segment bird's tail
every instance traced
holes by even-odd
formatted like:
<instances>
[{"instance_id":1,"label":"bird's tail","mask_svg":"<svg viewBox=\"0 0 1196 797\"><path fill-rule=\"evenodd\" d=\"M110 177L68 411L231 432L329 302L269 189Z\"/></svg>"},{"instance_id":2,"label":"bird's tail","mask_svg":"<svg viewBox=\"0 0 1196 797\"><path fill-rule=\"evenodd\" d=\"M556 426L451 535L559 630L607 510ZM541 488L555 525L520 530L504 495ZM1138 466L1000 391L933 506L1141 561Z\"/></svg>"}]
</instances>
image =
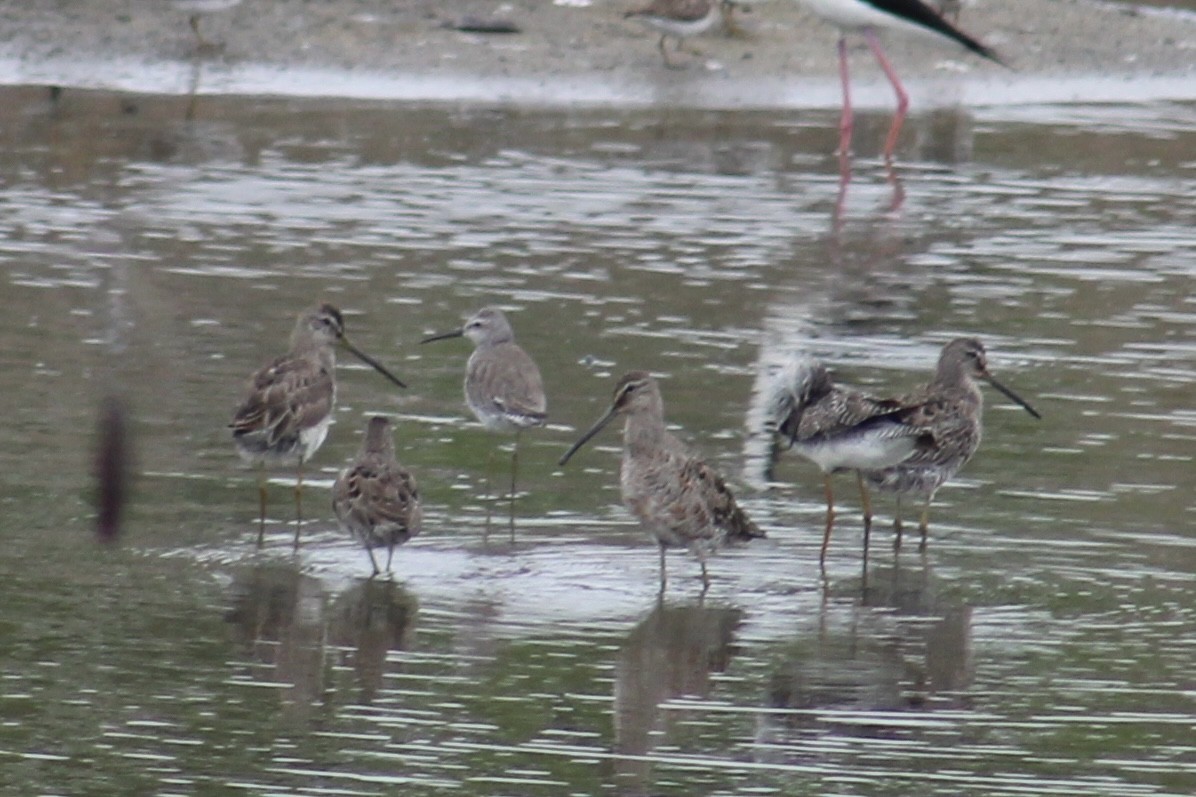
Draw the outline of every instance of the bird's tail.
<instances>
[{"instance_id":1,"label":"bird's tail","mask_svg":"<svg viewBox=\"0 0 1196 797\"><path fill-rule=\"evenodd\" d=\"M1007 68L1012 68L996 51L960 30L935 11L923 3L919 2L905 3L904 12L908 14L912 21L955 41L972 52Z\"/></svg>"},{"instance_id":2,"label":"bird's tail","mask_svg":"<svg viewBox=\"0 0 1196 797\"><path fill-rule=\"evenodd\" d=\"M830 379L825 367L820 361L804 356L794 356L772 374L765 389L765 405L764 420L765 430L785 435L787 424L801 412L811 400L813 389L821 386Z\"/></svg>"},{"instance_id":3,"label":"bird's tail","mask_svg":"<svg viewBox=\"0 0 1196 797\"><path fill-rule=\"evenodd\" d=\"M745 542L758 538L765 538L766 534L738 505L734 503L728 522L728 535L733 541Z\"/></svg>"}]
</instances>

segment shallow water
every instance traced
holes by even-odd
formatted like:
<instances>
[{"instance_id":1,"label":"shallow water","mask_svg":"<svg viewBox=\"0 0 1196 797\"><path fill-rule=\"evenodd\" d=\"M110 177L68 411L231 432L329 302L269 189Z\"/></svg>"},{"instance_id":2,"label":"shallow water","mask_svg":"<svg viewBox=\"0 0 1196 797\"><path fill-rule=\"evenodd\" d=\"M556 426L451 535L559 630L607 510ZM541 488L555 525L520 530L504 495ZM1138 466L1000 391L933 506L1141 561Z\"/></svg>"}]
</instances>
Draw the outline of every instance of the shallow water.
<instances>
[{"instance_id":1,"label":"shallow water","mask_svg":"<svg viewBox=\"0 0 1196 797\"><path fill-rule=\"evenodd\" d=\"M427 794L1189 794L1196 790L1193 581L1196 308L1193 304L1196 105L1012 106L911 118L895 172L861 157L845 191L838 177L834 112L549 111L326 101L179 98L7 89L0 104L4 368L8 417L0 432L4 531L0 790L13 793ZM846 382L902 392L925 378L943 341L965 332L985 339L994 373L1038 406L1041 423L990 392L982 450L934 504L929 551L893 554L883 527L863 569L858 502L848 478L840 479L840 518L824 580L816 567L823 503L814 466L784 458L767 482L753 399L762 373L794 349L821 355ZM713 588L700 602L694 561L672 553L667 599L657 606L656 552L618 504L616 432L608 431L561 470L555 459L604 408L616 377L632 367L660 373L669 421L731 480L770 538L712 559ZM400 393L360 364L342 362L336 424L307 476L303 551L290 556L293 474L273 474L267 549L257 553L254 477L234 456L225 428L249 372L283 350L296 311L321 298L343 307L353 339L412 385ZM459 385L468 343L416 344L484 303L500 303L545 374L552 425L523 439L517 546L497 532L484 544L486 459L501 443L466 417ZM397 418L399 456L419 478L427 510L424 535L397 552L394 582L366 581L368 560L331 521L329 487L374 412ZM102 548L92 538L91 436L102 395L129 401L137 476L121 544ZM861 118L857 148L874 154L888 119Z\"/></svg>"}]
</instances>

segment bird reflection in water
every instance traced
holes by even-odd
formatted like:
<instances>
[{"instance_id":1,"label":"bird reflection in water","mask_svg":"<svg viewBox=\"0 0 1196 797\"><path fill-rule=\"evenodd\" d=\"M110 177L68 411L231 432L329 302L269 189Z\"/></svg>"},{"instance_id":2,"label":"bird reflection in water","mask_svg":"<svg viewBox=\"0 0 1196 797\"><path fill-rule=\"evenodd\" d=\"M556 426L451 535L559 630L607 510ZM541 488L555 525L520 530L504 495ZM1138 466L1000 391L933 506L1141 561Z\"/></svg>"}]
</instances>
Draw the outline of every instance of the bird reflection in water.
<instances>
[{"instance_id":1,"label":"bird reflection in water","mask_svg":"<svg viewBox=\"0 0 1196 797\"><path fill-rule=\"evenodd\" d=\"M758 717L758 758L775 763L809 760L812 741L831 735L892 739L916 739L922 732L910 715L970 707L968 689L974 680L970 607L940 598L928 567L911 570L896 567L873 570L867 588L854 579L827 592L816 624L790 641L773 668L766 687L765 704L770 711ZM939 738L951 733L940 725L929 731Z\"/></svg>"},{"instance_id":2,"label":"bird reflection in water","mask_svg":"<svg viewBox=\"0 0 1196 797\"><path fill-rule=\"evenodd\" d=\"M325 690L324 642L326 595L321 581L300 571L289 563L278 562L258 565L236 575L231 589L233 603L223 619L231 625L234 639L243 646L250 659L245 674L254 680L288 685L280 694L289 719L303 726L309 722L312 709L323 701Z\"/></svg>"},{"instance_id":3,"label":"bird reflection in water","mask_svg":"<svg viewBox=\"0 0 1196 797\"><path fill-rule=\"evenodd\" d=\"M366 579L342 593L334 600L331 611L329 642L352 661L352 667L360 690L358 703L370 704L382 687L389 651L408 650L414 640L418 602L416 596L392 580Z\"/></svg>"},{"instance_id":4,"label":"bird reflection in water","mask_svg":"<svg viewBox=\"0 0 1196 797\"><path fill-rule=\"evenodd\" d=\"M850 154L840 153L839 158L839 171L838 186L831 216L830 243L832 260L838 261L841 257L848 192L852 178ZM889 220L896 221L899 217L905 201L906 195L903 183L894 165L890 160L883 163L884 180L891 192L886 207L878 214Z\"/></svg>"},{"instance_id":5,"label":"bird reflection in water","mask_svg":"<svg viewBox=\"0 0 1196 797\"><path fill-rule=\"evenodd\" d=\"M672 742L677 729L691 712L666 707L668 701L682 697L701 699L709 697L713 687L711 674L725 672L735 652L734 635L743 619L743 612L738 608L705 606L701 603L682 605L666 605L659 600L654 609L633 628L622 648L616 668L614 695L615 777L623 788L622 794L646 794L650 792L651 763L648 757L658 744Z\"/></svg>"},{"instance_id":6,"label":"bird reflection in water","mask_svg":"<svg viewBox=\"0 0 1196 797\"><path fill-rule=\"evenodd\" d=\"M231 606L225 615L235 639L247 653L246 675L257 681L287 685L280 693L285 711L291 721L304 727L313 721L313 711L347 701L350 690L342 691L335 680L335 666L351 658L360 702L371 702L382 686L388 651L406 648L411 643L418 603L413 594L391 581L361 581L334 597L325 582L301 572L288 562L260 564L236 575L231 590Z\"/></svg>"}]
</instances>

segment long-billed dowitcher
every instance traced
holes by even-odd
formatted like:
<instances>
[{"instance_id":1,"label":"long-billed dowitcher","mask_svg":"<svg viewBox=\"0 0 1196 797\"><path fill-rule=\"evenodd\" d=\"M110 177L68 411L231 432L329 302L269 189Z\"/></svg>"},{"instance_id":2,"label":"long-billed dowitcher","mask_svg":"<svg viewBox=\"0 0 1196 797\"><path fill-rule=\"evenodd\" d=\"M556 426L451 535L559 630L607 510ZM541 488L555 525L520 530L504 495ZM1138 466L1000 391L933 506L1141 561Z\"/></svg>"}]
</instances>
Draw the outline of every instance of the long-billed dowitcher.
<instances>
[{"instance_id":1,"label":"long-billed dowitcher","mask_svg":"<svg viewBox=\"0 0 1196 797\"><path fill-rule=\"evenodd\" d=\"M297 478L295 489L296 523L294 546L298 547L302 516L302 489L303 467L323 443L330 425L336 397L334 346L342 346L400 387L406 386L378 362L354 346L345 335L342 313L335 307L324 302L301 313L291 334L289 352L260 369L251 377L246 396L230 424L238 453L248 462L258 466L260 513L258 545L262 544L265 529L266 495L265 467L267 463L284 463L296 466Z\"/></svg>"},{"instance_id":2,"label":"long-billed dowitcher","mask_svg":"<svg viewBox=\"0 0 1196 797\"><path fill-rule=\"evenodd\" d=\"M616 385L612 403L604 415L567 450L560 460L562 467L588 441L620 414L625 418L620 484L623 501L630 511L655 538L659 546L661 591L666 587L666 547L686 547L698 558L704 588L709 586L706 555L727 540L745 540L765 536L738 505L722 477L711 467L688 452L680 440L666 430L662 397L656 380L644 371L633 371L624 375Z\"/></svg>"},{"instance_id":3,"label":"long-billed dowitcher","mask_svg":"<svg viewBox=\"0 0 1196 797\"><path fill-rule=\"evenodd\" d=\"M848 32L861 33L891 85L897 98L897 108L884 148L884 157L891 160L908 107L908 96L895 70L885 55L877 32L883 30L897 30L923 34L946 41L953 41L975 54L999 64L1005 65L995 51L959 30L921 0L796 0L815 14L841 29L838 45L843 101L840 129L840 152L844 155L849 152L853 122L846 37Z\"/></svg>"},{"instance_id":4,"label":"long-billed dowitcher","mask_svg":"<svg viewBox=\"0 0 1196 797\"><path fill-rule=\"evenodd\" d=\"M386 571L390 572L394 548L420 533L422 521L422 513L418 491L412 474L396 461L392 430L387 417L375 416L369 420L358 455L351 465L340 473L333 487L333 508L341 527L364 545L376 576L380 571L371 549L385 546L387 550Z\"/></svg>"},{"instance_id":5,"label":"long-billed dowitcher","mask_svg":"<svg viewBox=\"0 0 1196 797\"><path fill-rule=\"evenodd\" d=\"M820 553L820 564L825 562L835 516L831 474L846 470L856 471L864 513L866 542L872 518L869 495L860 471L888 468L902 462L914 453L925 432L903 422L906 405L896 400L877 399L836 385L825 366L812 358L798 357L786 364L772 381L768 401L768 416L778 436L801 455L815 463L822 470L827 509L824 535Z\"/></svg>"},{"instance_id":6,"label":"long-billed dowitcher","mask_svg":"<svg viewBox=\"0 0 1196 797\"><path fill-rule=\"evenodd\" d=\"M704 32L717 24L722 17L721 0L651 0L646 6L628 11L624 14L624 18L634 18L653 28L661 33L658 48L667 67L677 69L678 65L670 61L666 45L667 38L672 35L677 41L677 51L681 50L684 39Z\"/></svg>"},{"instance_id":7,"label":"long-billed dowitcher","mask_svg":"<svg viewBox=\"0 0 1196 797\"><path fill-rule=\"evenodd\" d=\"M902 423L918 432L924 441L911 456L895 466L882 469L865 470L862 475L865 483L878 490L897 494L897 504L894 525L896 533L895 546L900 546L902 532L900 498L906 495L918 496L924 501L920 521L921 549L925 549L928 526L929 507L937 490L969 461L981 443L983 397L975 379L984 380L1036 418L1042 417L1032 406L989 374L985 348L978 339L960 338L947 343L941 352L933 379L919 392L900 400L906 409L902 414Z\"/></svg>"},{"instance_id":8,"label":"long-billed dowitcher","mask_svg":"<svg viewBox=\"0 0 1196 797\"><path fill-rule=\"evenodd\" d=\"M524 429L543 426L546 421L546 398L540 372L534 361L515 341L513 330L503 312L495 307L486 307L474 313L461 328L425 337L421 343L465 336L476 346L467 363L463 389L466 403L479 422L488 430L515 434L511 463L510 508L510 536L514 543L516 485L520 434ZM488 507L487 534L490 526L490 511ZM491 469L487 462L487 475Z\"/></svg>"}]
</instances>

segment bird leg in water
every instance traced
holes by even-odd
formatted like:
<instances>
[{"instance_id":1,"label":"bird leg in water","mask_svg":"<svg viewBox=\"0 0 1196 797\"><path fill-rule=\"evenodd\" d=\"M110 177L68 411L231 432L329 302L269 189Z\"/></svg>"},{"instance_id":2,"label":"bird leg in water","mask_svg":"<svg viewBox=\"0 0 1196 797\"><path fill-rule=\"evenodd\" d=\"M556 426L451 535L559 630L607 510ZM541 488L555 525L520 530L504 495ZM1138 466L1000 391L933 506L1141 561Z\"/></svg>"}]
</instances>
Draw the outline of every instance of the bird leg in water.
<instances>
[{"instance_id":1,"label":"bird leg in water","mask_svg":"<svg viewBox=\"0 0 1196 797\"><path fill-rule=\"evenodd\" d=\"M510 541L512 545L515 543L515 509L517 478L518 460L518 452L521 430L516 430L515 439L511 462L511 480L509 500L510 502L510 515L509 519Z\"/></svg>"},{"instance_id":2,"label":"bird leg in water","mask_svg":"<svg viewBox=\"0 0 1196 797\"><path fill-rule=\"evenodd\" d=\"M873 517L870 496L866 486L861 472L857 471L856 473L862 501L864 521L866 529L870 528Z\"/></svg>"},{"instance_id":3,"label":"bird leg in water","mask_svg":"<svg viewBox=\"0 0 1196 797\"><path fill-rule=\"evenodd\" d=\"M933 494L927 497L921 514L919 526L920 538L919 551L925 552L927 545L929 510Z\"/></svg>"},{"instance_id":4,"label":"bird leg in water","mask_svg":"<svg viewBox=\"0 0 1196 797\"><path fill-rule=\"evenodd\" d=\"M494 457L494 447L488 452L483 484L483 499L486 505L486 516L485 525L483 533L483 544L487 543L492 523L493 504L496 499L490 493L491 480Z\"/></svg>"},{"instance_id":5,"label":"bird leg in water","mask_svg":"<svg viewBox=\"0 0 1196 797\"><path fill-rule=\"evenodd\" d=\"M304 460L300 456L297 471L297 478L295 488L296 516L296 523L294 540L293 545L294 550L298 551L300 540L300 534L302 522L302 496L303 470Z\"/></svg>"},{"instance_id":6,"label":"bird leg in water","mask_svg":"<svg viewBox=\"0 0 1196 797\"><path fill-rule=\"evenodd\" d=\"M659 546L660 566L659 570L660 574L660 594L663 595L666 589L667 583L666 556L666 548L662 542Z\"/></svg>"},{"instance_id":7,"label":"bird leg in water","mask_svg":"<svg viewBox=\"0 0 1196 797\"><path fill-rule=\"evenodd\" d=\"M870 534L873 517L872 508L869 494L861 472L856 470L857 480L860 491L863 508L864 524L863 555L866 564L870 540Z\"/></svg>"},{"instance_id":8,"label":"bird leg in water","mask_svg":"<svg viewBox=\"0 0 1196 797\"><path fill-rule=\"evenodd\" d=\"M845 36L841 36L838 43L838 51L840 63L840 75L842 87L843 107L840 123L840 158L847 158L849 154L854 120L851 102L851 97L847 43Z\"/></svg>"},{"instance_id":9,"label":"bird leg in water","mask_svg":"<svg viewBox=\"0 0 1196 797\"><path fill-rule=\"evenodd\" d=\"M258 469L259 513L259 533L257 544L259 548L263 545L265 525L267 500L267 486L264 462L258 462Z\"/></svg>"},{"instance_id":10,"label":"bird leg in water","mask_svg":"<svg viewBox=\"0 0 1196 797\"><path fill-rule=\"evenodd\" d=\"M831 483L831 477L829 473L824 473L824 489L827 505L825 529L819 559L820 565L824 565L827 552L834 523L834 519L835 515L833 503L833 491Z\"/></svg>"},{"instance_id":11,"label":"bird leg in water","mask_svg":"<svg viewBox=\"0 0 1196 797\"><path fill-rule=\"evenodd\" d=\"M876 59L890 82L895 92L897 100L897 106L890 130L886 139L884 155L886 161L891 161L897 142L902 127L907 113L909 102L908 96L894 69L883 52L879 39L874 31L867 28L864 32L865 38Z\"/></svg>"}]
</instances>

